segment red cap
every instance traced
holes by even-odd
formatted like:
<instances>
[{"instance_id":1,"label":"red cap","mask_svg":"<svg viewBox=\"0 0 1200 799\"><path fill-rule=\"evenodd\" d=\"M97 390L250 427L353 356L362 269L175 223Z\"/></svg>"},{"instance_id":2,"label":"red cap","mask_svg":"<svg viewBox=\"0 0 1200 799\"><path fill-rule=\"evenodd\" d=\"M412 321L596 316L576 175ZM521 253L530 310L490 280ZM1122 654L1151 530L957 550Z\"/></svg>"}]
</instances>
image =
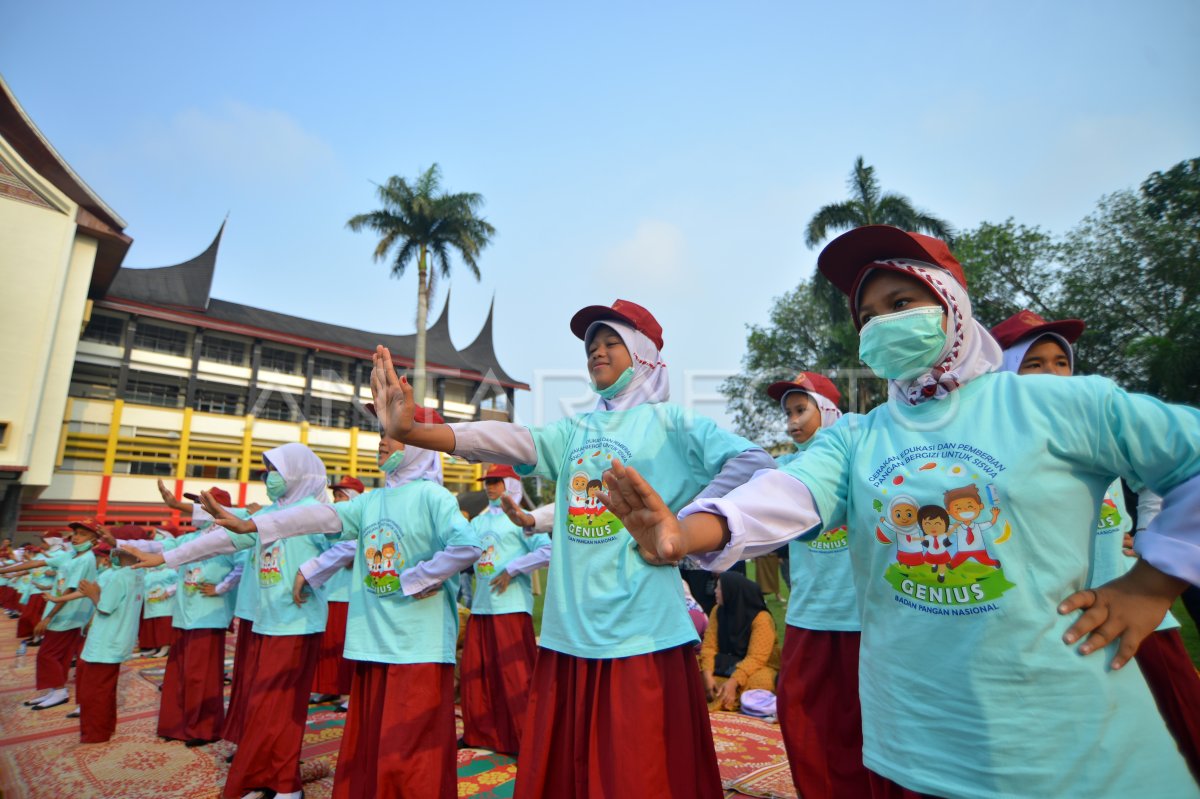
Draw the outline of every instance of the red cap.
<instances>
[{"instance_id":1,"label":"red cap","mask_svg":"<svg viewBox=\"0 0 1200 799\"><path fill-rule=\"evenodd\" d=\"M799 390L818 394L830 400L835 406L840 405L841 395L832 381L822 375L812 372L802 372L792 381L781 381L773 383L767 388L767 395L779 402L789 392Z\"/></svg>"},{"instance_id":2,"label":"red cap","mask_svg":"<svg viewBox=\"0 0 1200 799\"><path fill-rule=\"evenodd\" d=\"M360 494L365 493L365 487L361 480L350 476L343 476L339 483L331 486L331 490L335 491L341 489L346 489L354 491Z\"/></svg>"},{"instance_id":3,"label":"red cap","mask_svg":"<svg viewBox=\"0 0 1200 799\"><path fill-rule=\"evenodd\" d=\"M647 309L633 302L618 299L611 307L603 306L588 306L577 312L570 321L570 329L579 339L583 340L591 323L608 319L615 319L630 325L653 341L661 352L663 345L662 328L654 317Z\"/></svg>"},{"instance_id":4,"label":"red cap","mask_svg":"<svg viewBox=\"0 0 1200 799\"><path fill-rule=\"evenodd\" d=\"M508 465L498 465L491 466L491 468L478 480L483 481L495 479L504 479L508 478L519 479L512 466Z\"/></svg>"},{"instance_id":5,"label":"red cap","mask_svg":"<svg viewBox=\"0 0 1200 799\"><path fill-rule=\"evenodd\" d=\"M837 237L824 248L818 257L818 270L836 287L853 300L857 293L858 284L865 267L880 261L900 258L923 261L945 269L965 288L967 282L961 266L951 253L946 243L940 239L888 225L869 225L856 228Z\"/></svg>"},{"instance_id":6,"label":"red cap","mask_svg":"<svg viewBox=\"0 0 1200 799\"><path fill-rule=\"evenodd\" d=\"M83 529L98 535L102 525L94 518L89 518L82 521L72 522L67 526L72 529Z\"/></svg>"},{"instance_id":7,"label":"red cap","mask_svg":"<svg viewBox=\"0 0 1200 799\"><path fill-rule=\"evenodd\" d=\"M112 550L112 546L102 541L93 546L92 551L93 555L103 555L110 554Z\"/></svg>"},{"instance_id":8,"label":"red cap","mask_svg":"<svg viewBox=\"0 0 1200 799\"><path fill-rule=\"evenodd\" d=\"M1036 335L1055 334L1062 336L1067 342L1072 344L1080 337L1086 326L1082 320L1070 319L1048 322L1041 316L1029 310L1022 310L992 328L990 332L1003 349L1008 349L1020 341Z\"/></svg>"},{"instance_id":9,"label":"red cap","mask_svg":"<svg viewBox=\"0 0 1200 799\"><path fill-rule=\"evenodd\" d=\"M156 529L166 532L175 537L177 537L183 534L183 532L177 524L171 522L167 522L162 524L156 525Z\"/></svg>"},{"instance_id":10,"label":"red cap","mask_svg":"<svg viewBox=\"0 0 1200 799\"><path fill-rule=\"evenodd\" d=\"M208 490L215 501L224 507L233 507L233 501L231 496L227 490L214 486Z\"/></svg>"},{"instance_id":11,"label":"red cap","mask_svg":"<svg viewBox=\"0 0 1200 799\"><path fill-rule=\"evenodd\" d=\"M127 524L112 529L113 537L118 540L145 540L150 538L149 533L141 526L131 524Z\"/></svg>"}]
</instances>

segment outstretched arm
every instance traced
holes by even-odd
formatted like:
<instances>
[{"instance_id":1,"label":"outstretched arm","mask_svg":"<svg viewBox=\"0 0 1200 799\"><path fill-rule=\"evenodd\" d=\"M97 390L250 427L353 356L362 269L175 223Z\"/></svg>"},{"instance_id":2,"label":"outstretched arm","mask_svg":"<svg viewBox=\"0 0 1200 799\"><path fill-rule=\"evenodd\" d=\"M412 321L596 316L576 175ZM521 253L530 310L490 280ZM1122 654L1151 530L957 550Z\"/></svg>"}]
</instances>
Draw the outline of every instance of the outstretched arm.
<instances>
[{"instance_id":1,"label":"outstretched arm","mask_svg":"<svg viewBox=\"0 0 1200 799\"><path fill-rule=\"evenodd\" d=\"M417 424L414 418L416 404L412 389L406 378L397 376L390 353L386 347L378 346L374 356L371 383L375 412L379 420L381 431L388 437L420 448L449 453L455 449L455 435L447 424Z\"/></svg>"}]
</instances>

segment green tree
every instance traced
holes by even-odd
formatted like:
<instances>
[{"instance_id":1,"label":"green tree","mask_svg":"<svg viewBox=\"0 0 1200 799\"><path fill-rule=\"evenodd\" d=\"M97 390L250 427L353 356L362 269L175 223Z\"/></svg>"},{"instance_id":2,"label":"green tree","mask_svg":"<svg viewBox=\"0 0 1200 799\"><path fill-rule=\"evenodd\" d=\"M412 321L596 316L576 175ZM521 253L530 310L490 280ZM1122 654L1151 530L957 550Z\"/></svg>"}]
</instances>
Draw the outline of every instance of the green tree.
<instances>
[{"instance_id":1,"label":"green tree","mask_svg":"<svg viewBox=\"0 0 1200 799\"><path fill-rule=\"evenodd\" d=\"M353 216L346 224L353 231L371 230L380 236L374 252L374 260L380 261L390 257L391 275L400 278L415 260L418 273L417 333L414 392L418 402L424 402L426 381L426 332L429 303L436 276L450 277L450 251L455 251L477 280L481 277L477 258L495 233L495 228L477 213L485 201L479 193L446 193L441 190L441 172L436 162L419 176L413 184L398 176L393 176L376 188L381 209Z\"/></svg>"},{"instance_id":2,"label":"green tree","mask_svg":"<svg viewBox=\"0 0 1200 799\"><path fill-rule=\"evenodd\" d=\"M1083 318L1089 327L1079 342L1077 354L1081 370L1111 376L1131 390L1153 393L1169 401L1200 404L1200 258L1200 159L1189 159L1163 172L1152 173L1137 191L1116 192L1100 200L1097 210L1066 236L1061 257L1064 265L1062 313Z\"/></svg>"},{"instance_id":3,"label":"green tree","mask_svg":"<svg viewBox=\"0 0 1200 799\"><path fill-rule=\"evenodd\" d=\"M1056 263L1059 250L1051 235L1038 228L1017 224L1011 218L1002 224L984 222L974 229L960 232L955 239L954 254L962 265L968 282L974 316L989 329L1020 310L1029 309L1049 319L1058 317L1061 300L1060 272Z\"/></svg>"}]
</instances>

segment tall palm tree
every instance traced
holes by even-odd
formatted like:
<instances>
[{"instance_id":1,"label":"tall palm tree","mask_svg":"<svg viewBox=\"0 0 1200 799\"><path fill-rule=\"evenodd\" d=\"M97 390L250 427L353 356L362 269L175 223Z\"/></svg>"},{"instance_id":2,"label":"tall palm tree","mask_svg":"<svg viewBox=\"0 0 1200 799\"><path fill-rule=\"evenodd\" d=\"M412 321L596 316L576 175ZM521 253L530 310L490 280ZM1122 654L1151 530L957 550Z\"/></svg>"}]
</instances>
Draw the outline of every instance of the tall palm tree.
<instances>
[{"instance_id":1,"label":"tall palm tree","mask_svg":"<svg viewBox=\"0 0 1200 799\"><path fill-rule=\"evenodd\" d=\"M441 192L440 168L435 162L410 185L403 177L393 176L376 189L382 209L354 216L345 224L353 231L372 230L381 236L373 254L377 262L391 255L391 275L400 278L415 259L418 271L417 336L415 363L414 395L419 403L424 403L426 376L426 333L429 299L437 274L449 278L451 249L456 251L475 278L480 280L477 258L495 233L495 228L477 213L485 201L481 194L464 192L453 194Z\"/></svg>"},{"instance_id":2,"label":"tall palm tree","mask_svg":"<svg viewBox=\"0 0 1200 799\"><path fill-rule=\"evenodd\" d=\"M848 183L852 197L847 201L825 205L809 221L805 234L805 243L810 248L816 246L831 232L849 230L860 226L878 224L893 225L906 230L926 233L952 243L953 231L949 224L940 218L918 211L905 195L889 192L882 192L873 167L865 165L863 157L859 155Z\"/></svg>"},{"instance_id":3,"label":"tall palm tree","mask_svg":"<svg viewBox=\"0 0 1200 799\"><path fill-rule=\"evenodd\" d=\"M863 157L858 156L848 183L851 195L849 200L822 206L807 224L804 243L810 248L815 247L832 232L840 232L866 225L878 224L893 225L906 230L920 232L935 236L953 245L953 230L946 221L916 209L906 196L890 192L883 192L875 175L874 167L865 165ZM850 320L845 300L827 280L815 280L812 287L813 293L827 305L835 323L844 324Z\"/></svg>"}]
</instances>

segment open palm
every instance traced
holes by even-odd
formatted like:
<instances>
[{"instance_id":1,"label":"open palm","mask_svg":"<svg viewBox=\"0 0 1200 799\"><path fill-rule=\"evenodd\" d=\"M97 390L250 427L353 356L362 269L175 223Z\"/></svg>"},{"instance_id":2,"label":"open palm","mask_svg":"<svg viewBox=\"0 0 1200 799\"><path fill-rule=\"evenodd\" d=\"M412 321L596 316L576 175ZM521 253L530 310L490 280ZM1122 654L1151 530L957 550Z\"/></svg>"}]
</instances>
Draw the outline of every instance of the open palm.
<instances>
[{"instance_id":1,"label":"open palm","mask_svg":"<svg viewBox=\"0 0 1200 799\"><path fill-rule=\"evenodd\" d=\"M685 554L681 530L676 516L659 495L634 468L627 467L618 459L613 459L611 468L604 473L604 481L610 491L600 494L601 501L616 516L638 545L639 552L645 561L653 565L675 565Z\"/></svg>"}]
</instances>

